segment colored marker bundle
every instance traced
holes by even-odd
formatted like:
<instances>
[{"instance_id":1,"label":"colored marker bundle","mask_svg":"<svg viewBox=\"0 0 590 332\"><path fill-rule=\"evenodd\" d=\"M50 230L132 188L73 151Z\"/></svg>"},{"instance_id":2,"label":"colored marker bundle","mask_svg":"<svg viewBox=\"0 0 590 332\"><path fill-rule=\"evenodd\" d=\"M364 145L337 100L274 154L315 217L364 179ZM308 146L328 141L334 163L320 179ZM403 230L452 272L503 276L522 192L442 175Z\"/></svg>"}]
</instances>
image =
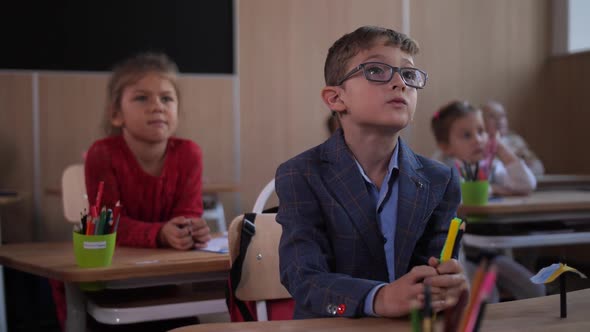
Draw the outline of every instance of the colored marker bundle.
<instances>
[{"instance_id":1,"label":"colored marker bundle","mask_svg":"<svg viewBox=\"0 0 590 332\"><path fill-rule=\"evenodd\" d=\"M492 138L488 143L485 148L484 155L484 159L480 161L472 163L466 161L462 161L462 165L457 161L455 162L455 166L459 172L464 181L479 181L488 180L492 172L493 161L497 151L497 142L496 138Z\"/></svg>"},{"instance_id":2,"label":"colored marker bundle","mask_svg":"<svg viewBox=\"0 0 590 332\"><path fill-rule=\"evenodd\" d=\"M490 168L486 166L486 161L481 161L482 167L480 167L480 162L473 163L469 163L463 160L462 165L458 162L455 163L455 166L459 172L460 175L464 181L479 181L488 180L489 173L487 170Z\"/></svg>"},{"instance_id":3,"label":"colored marker bundle","mask_svg":"<svg viewBox=\"0 0 590 332\"><path fill-rule=\"evenodd\" d=\"M494 289L497 275L497 268L495 264L489 263L487 259L483 258L473 278L472 283L471 293L468 304L461 317L457 331L466 332L473 332L478 331L485 312L485 308L488 300Z\"/></svg>"},{"instance_id":4,"label":"colored marker bundle","mask_svg":"<svg viewBox=\"0 0 590 332\"><path fill-rule=\"evenodd\" d=\"M432 307L432 297L430 285L426 284L424 286L424 307L420 311L416 303L412 304L411 317L412 328L412 332L433 332L433 325L436 319L436 316Z\"/></svg>"},{"instance_id":5,"label":"colored marker bundle","mask_svg":"<svg viewBox=\"0 0 590 332\"><path fill-rule=\"evenodd\" d=\"M415 305L411 311L412 329L413 332L429 332L433 331L437 316L432 307L432 296L430 286L427 284L424 285L424 307L420 312ZM462 236L465 230L465 223L459 218L452 218L444 245L440 255L440 263L443 263L457 256L460 246ZM455 306L456 310L461 310L465 303L460 306ZM447 320L449 315L445 315L445 325ZM458 317L454 320L457 320L461 317Z\"/></svg>"},{"instance_id":6,"label":"colored marker bundle","mask_svg":"<svg viewBox=\"0 0 590 332\"><path fill-rule=\"evenodd\" d=\"M100 210L100 214L98 211L101 201L102 194L104 186L104 182L100 181L95 205L90 206L90 211L85 211L81 213L81 217L80 224L75 226L74 231L84 235L103 235L112 233L116 233L121 215L121 205L118 200L113 210L104 206Z\"/></svg>"},{"instance_id":7,"label":"colored marker bundle","mask_svg":"<svg viewBox=\"0 0 590 332\"><path fill-rule=\"evenodd\" d=\"M497 268L493 263L489 264L487 259L483 257L471 283L471 291L465 290L461 293L456 304L452 307L445 310L444 315L444 332L473 332L478 331L485 312L486 304L495 286L497 272ZM432 297L430 286L426 284L424 286L424 308L420 311L416 306L411 310L412 332L429 332L433 331L437 315L433 313L431 301ZM445 243L440 258L441 264L453 257L459 249L462 235L465 230L465 224L460 218L454 218L451 222Z\"/></svg>"}]
</instances>

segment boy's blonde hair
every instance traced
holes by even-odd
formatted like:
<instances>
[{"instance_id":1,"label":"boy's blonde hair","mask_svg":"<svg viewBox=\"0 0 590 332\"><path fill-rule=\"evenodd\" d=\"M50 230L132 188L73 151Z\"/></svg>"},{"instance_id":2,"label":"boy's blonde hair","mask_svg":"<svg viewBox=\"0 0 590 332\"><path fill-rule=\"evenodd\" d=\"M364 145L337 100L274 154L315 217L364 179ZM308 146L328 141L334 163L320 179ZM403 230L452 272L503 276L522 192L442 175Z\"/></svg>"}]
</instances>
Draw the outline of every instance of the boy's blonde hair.
<instances>
[{"instance_id":1,"label":"boy's blonde hair","mask_svg":"<svg viewBox=\"0 0 590 332\"><path fill-rule=\"evenodd\" d=\"M140 53L115 65L107 87L107 98L104 128L107 135L113 135L120 134L121 128L112 125L111 120L114 114L120 110L122 97L124 89L130 85L134 84L150 73L155 73L160 75L170 81L174 88L177 96L178 101L180 101L180 96L177 83L178 67L166 54L160 53Z\"/></svg>"},{"instance_id":2,"label":"boy's blonde hair","mask_svg":"<svg viewBox=\"0 0 590 332\"><path fill-rule=\"evenodd\" d=\"M325 81L327 86L335 86L346 73L349 60L361 51L369 49L375 45L377 41L383 40L386 46L393 46L400 47L401 50L413 56L419 52L419 47L416 41L404 34L393 30L375 26L362 26L354 31L343 36L336 41L330 48L325 62L324 71Z\"/></svg>"},{"instance_id":3,"label":"boy's blonde hair","mask_svg":"<svg viewBox=\"0 0 590 332\"><path fill-rule=\"evenodd\" d=\"M460 119L473 112L481 112L467 101L453 101L440 108L433 116L431 122L431 127L437 143L448 143L449 141L450 130L452 125L456 120Z\"/></svg>"}]
</instances>

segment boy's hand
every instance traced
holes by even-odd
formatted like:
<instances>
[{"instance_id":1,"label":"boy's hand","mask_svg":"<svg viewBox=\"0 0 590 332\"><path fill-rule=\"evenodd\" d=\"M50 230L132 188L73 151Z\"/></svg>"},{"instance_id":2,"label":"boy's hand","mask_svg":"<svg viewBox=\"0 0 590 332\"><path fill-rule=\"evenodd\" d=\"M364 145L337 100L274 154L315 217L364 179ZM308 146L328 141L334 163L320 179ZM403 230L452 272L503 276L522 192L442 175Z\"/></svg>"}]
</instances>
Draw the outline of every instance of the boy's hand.
<instances>
[{"instance_id":1,"label":"boy's hand","mask_svg":"<svg viewBox=\"0 0 590 332\"><path fill-rule=\"evenodd\" d=\"M205 220L201 218L189 218L189 224L191 228L192 238L194 242L194 248L200 249L206 247L208 242L211 238L210 234L210 230Z\"/></svg>"},{"instance_id":2,"label":"boy's hand","mask_svg":"<svg viewBox=\"0 0 590 332\"><path fill-rule=\"evenodd\" d=\"M163 247L170 247L181 250L187 250L194 247L194 242L192 234L192 229L187 219L181 216L172 219L165 224L161 229L158 235L158 242Z\"/></svg>"},{"instance_id":3,"label":"boy's hand","mask_svg":"<svg viewBox=\"0 0 590 332\"><path fill-rule=\"evenodd\" d=\"M411 303L418 302L421 308L424 298L423 296L424 288L422 281L427 278L439 275L434 267L424 266L416 266L402 277L379 289L376 294L374 300L374 312L378 315L384 317L398 317L406 315L411 311Z\"/></svg>"},{"instance_id":4,"label":"boy's hand","mask_svg":"<svg viewBox=\"0 0 590 332\"><path fill-rule=\"evenodd\" d=\"M438 273L438 275L426 277L424 282L430 284L432 293L433 309L436 311L440 311L450 307L454 306L457 302L461 293L468 288L468 283L466 278L458 261L454 259L449 260L441 264L438 259L431 257L428 262L429 266L435 269Z\"/></svg>"}]
</instances>

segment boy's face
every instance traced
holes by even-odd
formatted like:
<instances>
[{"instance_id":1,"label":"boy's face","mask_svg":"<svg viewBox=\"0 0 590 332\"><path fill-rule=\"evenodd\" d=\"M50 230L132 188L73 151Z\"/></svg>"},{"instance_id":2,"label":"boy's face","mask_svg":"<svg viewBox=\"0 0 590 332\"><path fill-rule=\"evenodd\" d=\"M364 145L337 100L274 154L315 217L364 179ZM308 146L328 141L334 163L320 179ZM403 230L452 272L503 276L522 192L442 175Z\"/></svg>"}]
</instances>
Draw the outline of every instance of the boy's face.
<instances>
[{"instance_id":1,"label":"boy's face","mask_svg":"<svg viewBox=\"0 0 590 332\"><path fill-rule=\"evenodd\" d=\"M449 132L449 139L448 143L444 143L438 144L444 153L448 155L466 162L474 163L484 159L485 148L488 138L488 136L484 128L483 118L481 112L472 112L463 117L456 120L452 123Z\"/></svg>"},{"instance_id":2,"label":"boy's face","mask_svg":"<svg viewBox=\"0 0 590 332\"><path fill-rule=\"evenodd\" d=\"M504 137L508 132L508 123L506 114L503 108L487 106L484 110L484 122L486 130L490 136L495 136L498 131Z\"/></svg>"},{"instance_id":3,"label":"boy's face","mask_svg":"<svg viewBox=\"0 0 590 332\"><path fill-rule=\"evenodd\" d=\"M341 85L340 96L344 109L338 111L344 113L341 121L346 133L346 127L354 126L360 129L368 129L373 128L393 130L397 132L406 127L413 118L417 100L417 89L407 86L403 81L399 73L395 72L390 82L384 83L367 81L362 70L349 78ZM387 64L393 67L414 67L413 58L398 47L388 46L379 43L370 49L361 51L348 62L347 73L361 64L368 62L379 62Z\"/></svg>"}]
</instances>

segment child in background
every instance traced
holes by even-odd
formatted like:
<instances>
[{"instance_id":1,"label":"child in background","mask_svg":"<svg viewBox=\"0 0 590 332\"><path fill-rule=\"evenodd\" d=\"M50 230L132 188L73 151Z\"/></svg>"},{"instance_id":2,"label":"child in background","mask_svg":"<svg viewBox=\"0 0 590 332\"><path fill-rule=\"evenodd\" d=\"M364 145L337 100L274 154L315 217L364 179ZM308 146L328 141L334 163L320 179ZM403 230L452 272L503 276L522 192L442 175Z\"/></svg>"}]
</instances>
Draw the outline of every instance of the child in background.
<instances>
[{"instance_id":1,"label":"child in background","mask_svg":"<svg viewBox=\"0 0 590 332\"><path fill-rule=\"evenodd\" d=\"M442 158L437 158L442 162L453 168L456 162L464 162L472 164L479 163L481 168L487 169L493 195L525 195L531 193L536 187L536 179L526 164L515 155L499 138L499 134L494 137L489 137L485 129L482 113L467 102L461 101L454 101L443 107L433 115L431 125L437 144L442 153ZM486 164L491 160L491 166ZM487 151L492 155L486 155Z\"/></svg>"},{"instance_id":2,"label":"child in background","mask_svg":"<svg viewBox=\"0 0 590 332\"><path fill-rule=\"evenodd\" d=\"M499 132L501 139L501 141L513 151L515 155L524 160L524 161L535 176L544 174L544 168L543 164L532 150L531 151L524 139L519 135L509 130L508 120L503 105L495 101L489 101L482 106L483 117L486 129L490 137L495 137Z\"/></svg>"},{"instance_id":3,"label":"child in background","mask_svg":"<svg viewBox=\"0 0 590 332\"><path fill-rule=\"evenodd\" d=\"M281 280L295 300L294 319L328 316L358 317L363 316L400 317L409 314L412 303L424 304L424 283L431 286L434 310L439 311L453 306L468 284L457 260L452 259L440 264L438 260L452 219L460 202L459 182L457 171L416 154L400 139L400 133L412 120L416 106L418 90L425 87L427 74L415 67L413 57L418 51L417 43L407 36L389 29L365 26L343 36L329 49L324 70L326 84L321 93L324 102L338 117L341 126L326 142L283 163L276 171L276 189L279 199L277 221L283 226L279 248Z\"/></svg>"},{"instance_id":4,"label":"child in background","mask_svg":"<svg viewBox=\"0 0 590 332\"><path fill-rule=\"evenodd\" d=\"M446 105L433 115L431 124L437 144L445 156L440 161L452 167L458 162L480 163L480 170L486 161L493 160L489 173L489 178L493 193L498 195L527 194L533 191L536 186L536 179L523 161L518 158L503 142L496 137L489 138L484 128L484 123L482 112L465 101L455 101ZM545 295L544 285L533 284L529 279L533 274L511 258L499 254L495 259L498 269L497 286L511 294L515 299L520 299ZM468 275L471 279L477 267L474 263L468 261L464 264ZM479 253L475 249L466 247L465 251L468 256L476 257ZM494 156L486 156L485 152L490 150L493 145L497 146ZM491 300L495 302L499 301L499 294L496 288Z\"/></svg>"},{"instance_id":5,"label":"child in background","mask_svg":"<svg viewBox=\"0 0 590 332\"><path fill-rule=\"evenodd\" d=\"M192 141L173 137L178 124L179 91L176 83L177 67L165 54L139 54L116 66L109 82L107 94L106 121L109 137L96 141L89 149L85 163L85 175L88 198L91 206L95 202L100 181L105 181L101 206L114 207L119 200L123 204L117 232L117 244L126 246L171 248L186 250L205 247L210 239L209 229L205 221L201 218L203 211L201 191L202 157L201 148ZM53 287L60 323L65 319L65 300L62 292Z\"/></svg>"}]
</instances>

